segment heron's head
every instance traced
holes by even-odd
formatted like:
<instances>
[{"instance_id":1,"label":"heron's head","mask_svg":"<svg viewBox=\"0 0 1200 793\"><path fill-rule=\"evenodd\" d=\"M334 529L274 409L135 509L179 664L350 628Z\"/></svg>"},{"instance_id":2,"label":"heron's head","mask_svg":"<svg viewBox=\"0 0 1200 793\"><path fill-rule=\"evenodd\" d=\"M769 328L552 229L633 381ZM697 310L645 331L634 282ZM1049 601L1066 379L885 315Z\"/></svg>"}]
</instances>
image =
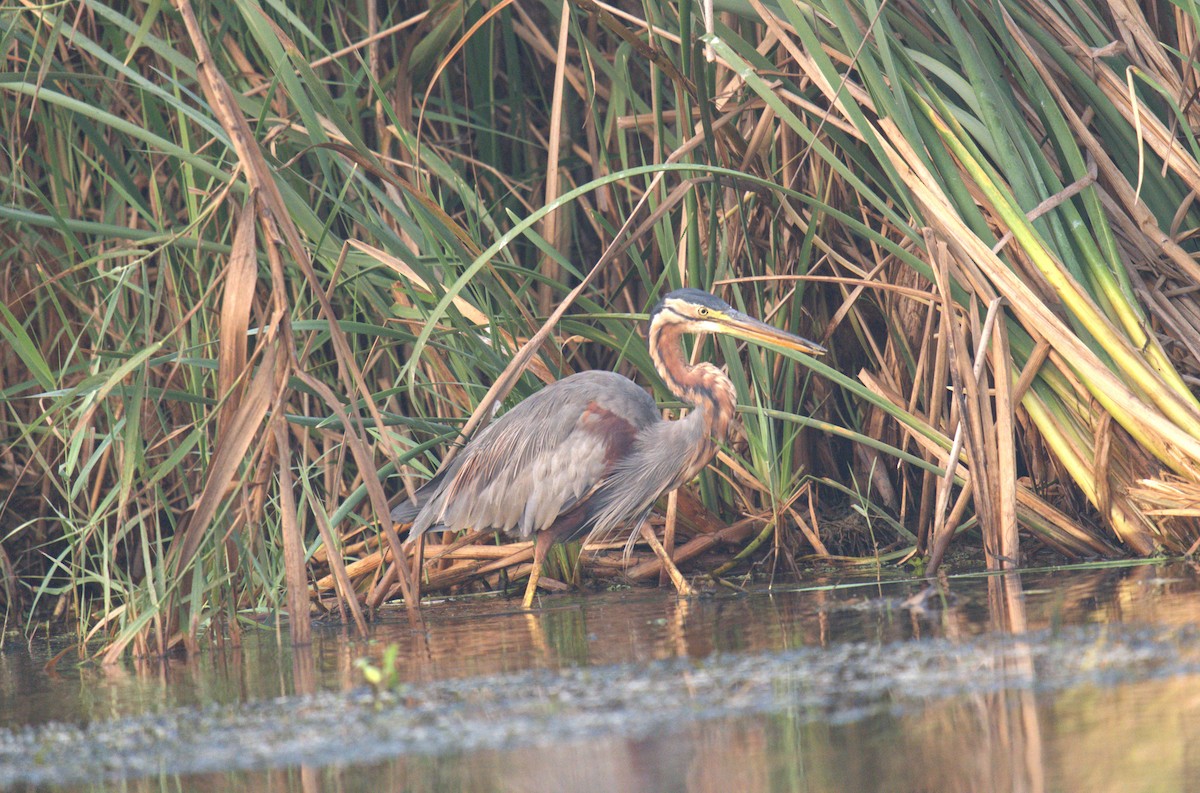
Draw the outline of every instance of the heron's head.
<instances>
[{"instance_id":1,"label":"heron's head","mask_svg":"<svg viewBox=\"0 0 1200 793\"><path fill-rule=\"evenodd\" d=\"M738 311L724 301L704 291L692 288L684 288L670 292L659 302L650 315L650 330L672 326L680 332L724 334L750 342L772 344L814 355L824 354L825 350L820 344L776 328Z\"/></svg>"}]
</instances>

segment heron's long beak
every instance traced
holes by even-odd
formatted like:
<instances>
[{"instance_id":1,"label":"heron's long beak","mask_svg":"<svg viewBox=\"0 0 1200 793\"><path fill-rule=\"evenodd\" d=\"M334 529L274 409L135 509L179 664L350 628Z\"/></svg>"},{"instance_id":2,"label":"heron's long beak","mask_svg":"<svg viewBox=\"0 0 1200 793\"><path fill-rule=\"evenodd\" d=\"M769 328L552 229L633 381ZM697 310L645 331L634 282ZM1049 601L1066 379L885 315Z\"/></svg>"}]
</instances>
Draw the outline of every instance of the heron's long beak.
<instances>
[{"instance_id":1,"label":"heron's long beak","mask_svg":"<svg viewBox=\"0 0 1200 793\"><path fill-rule=\"evenodd\" d=\"M732 311L720 315L716 322L724 333L751 342L773 344L814 355L820 355L826 352L825 348L815 342L779 329L740 312Z\"/></svg>"}]
</instances>

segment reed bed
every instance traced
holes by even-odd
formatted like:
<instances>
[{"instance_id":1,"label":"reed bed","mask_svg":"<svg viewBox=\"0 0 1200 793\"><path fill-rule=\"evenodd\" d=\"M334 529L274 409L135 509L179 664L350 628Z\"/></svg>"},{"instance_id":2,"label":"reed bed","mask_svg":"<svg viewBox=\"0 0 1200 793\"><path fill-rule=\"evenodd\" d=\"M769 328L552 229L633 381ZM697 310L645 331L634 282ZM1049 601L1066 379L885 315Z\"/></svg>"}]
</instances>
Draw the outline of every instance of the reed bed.
<instances>
[{"instance_id":1,"label":"reed bed","mask_svg":"<svg viewBox=\"0 0 1200 793\"><path fill-rule=\"evenodd\" d=\"M742 407L746 436L656 516L669 548L697 574L787 569L806 554L938 566L952 543L981 548L990 568L1010 567L1041 546L1070 557L1195 553L1200 540L1200 292L1195 9L1109 0L719 2L711 20L693 4L516 1L418 4L153 3L125 9L87 0L73 4L0 7L0 185L0 595L9 619L73 618L80 638L101 640L103 658L197 646L203 636L233 634L253 611L289 612L293 639L303 642L314 606L363 624L371 609L400 596L416 617L416 593L492 590L528 571L530 549L483 534L441 538L417 572L387 509L435 471L449 447L491 415L558 377L586 368L614 368L653 388L667 412L678 412L654 376L638 322L663 292L696 285L831 348L824 362L700 339L692 354L727 361ZM660 571L649 552L564 548L549 583L583 579L657 580Z\"/></svg>"}]
</instances>

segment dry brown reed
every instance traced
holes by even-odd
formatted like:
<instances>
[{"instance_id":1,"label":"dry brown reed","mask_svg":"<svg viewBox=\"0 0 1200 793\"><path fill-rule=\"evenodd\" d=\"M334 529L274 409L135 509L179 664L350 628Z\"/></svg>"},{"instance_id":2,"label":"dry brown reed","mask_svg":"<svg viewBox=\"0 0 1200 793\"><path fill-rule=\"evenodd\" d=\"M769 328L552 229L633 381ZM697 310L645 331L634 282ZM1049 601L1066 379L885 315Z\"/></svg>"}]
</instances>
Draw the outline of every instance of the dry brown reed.
<instances>
[{"instance_id":1,"label":"dry brown reed","mask_svg":"<svg viewBox=\"0 0 1200 793\"><path fill-rule=\"evenodd\" d=\"M426 593L493 589L527 571L531 551L484 535L441 539L420 562L387 520L388 505L432 474L493 411L574 370L611 367L656 386L636 320L663 291L682 284L704 287L831 348L826 364L698 343L694 356L726 359L743 407L747 437L664 509L667 547L697 572L851 555L937 567L951 544L974 536L990 567L1011 567L1042 546L1069 557L1195 552L1200 541L1200 264L1200 156L1194 144L1196 19L1180 7L1160 14L1127 2L728 2L708 27L685 8L594 1L445 4L434 11L315 9L284 16L272 5L178 2L158 16L93 4L1 10L8 80L0 82L3 277L0 281L0 593L7 608L77 617L81 637L105 637L107 658L196 646L206 631L234 630L247 610L289 611L294 640L303 641L309 602L337 609L362 626L369 610L398 595L415 610L415 574ZM581 553L582 575L655 580L659 565L640 547L626 563L602 547ZM571 557L545 580L552 588L578 574ZM828 527L849 513L862 529L849 539Z\"/></svg>"}]
</instances>

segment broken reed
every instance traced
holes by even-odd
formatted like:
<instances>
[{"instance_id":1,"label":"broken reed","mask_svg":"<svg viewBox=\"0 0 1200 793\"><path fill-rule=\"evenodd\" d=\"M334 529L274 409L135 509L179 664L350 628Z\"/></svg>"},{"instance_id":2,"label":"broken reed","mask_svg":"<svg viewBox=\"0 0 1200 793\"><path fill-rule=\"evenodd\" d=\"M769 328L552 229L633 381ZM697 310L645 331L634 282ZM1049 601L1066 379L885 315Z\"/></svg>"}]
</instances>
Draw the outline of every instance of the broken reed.
<instances>
[{"instance_id":1,"label":"broken reed","mask_svg":"<svg viewBox=\"0 0 1200 793\"><path fill-rule=\"evenodd\" d=\"M684 283L709 288L833 349L829 362L798 366L772 353L723 348L744 411L746 438L664 510L668 544L709 571L774 552L786 564L802 553L938 560L963 529L977 527L990 565L1015 565L1031 538L1069 556L1194 551L1200 495L1200 383L1194 193L1200 186L1190 89L1195 17L1076 2L730 4L707 26L689 6L519 2L479 7L453 3L430 14L301 8L286 16L253 2L120 11L98 3L2 10L0 121L4 129L0 376L0 590L10 612L75 614L81 636L105 638L109 660L131 646L147 654L196 640L206 627L235 629L244 609L289 610L301 640L306 600L331 594L349 619L416 584L386 518L388 501L431 475L462 429L557 377L585 368L614 368L657 386L635 321L660 293ZM426 589L497 586L499 571L523 575L521 547L450 537L421 573ZM837 535L826 516L847 497L875 532L867 541ZM584 564L614 575L620 566L602 551ZM629 577L650 580L656 571L636 557Z\"/></svg>"}]
</instances>

